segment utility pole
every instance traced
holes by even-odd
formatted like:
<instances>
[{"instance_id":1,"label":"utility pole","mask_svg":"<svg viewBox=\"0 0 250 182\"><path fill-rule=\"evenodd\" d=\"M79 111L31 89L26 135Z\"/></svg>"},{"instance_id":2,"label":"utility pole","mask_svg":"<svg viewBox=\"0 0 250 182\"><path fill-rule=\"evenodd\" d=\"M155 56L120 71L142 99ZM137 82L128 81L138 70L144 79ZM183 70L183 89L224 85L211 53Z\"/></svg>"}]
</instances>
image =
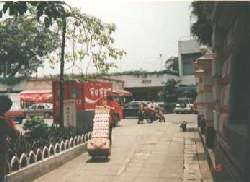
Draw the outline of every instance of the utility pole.
<instances>
[{"instance_id":1,"label":"utility pole","mask_svg":"<svg viewBox=\"0 0 250 182\"><path fill-rule=\"evenodd\" d=\"M162 66L163 68L163 63L162 56L163 56L161 52L160 55L160 70L159 71L163 70L163 69Z\"/></svg>"},{"instance_id":2,"label":"utility pole","mask_svg":"<svg viewBox=\"0 0 250 182\"><path fill-rule=\"evenodd\" d=\"M64 102L63 104L64 98L64 62L65 46L65 42L66 26L66 17L65 12L62 18L62 38L61 51L60 68L60 83L59 81L60 87L60 118L60 127L64 127Z\"/></svg>"}]
</instances>

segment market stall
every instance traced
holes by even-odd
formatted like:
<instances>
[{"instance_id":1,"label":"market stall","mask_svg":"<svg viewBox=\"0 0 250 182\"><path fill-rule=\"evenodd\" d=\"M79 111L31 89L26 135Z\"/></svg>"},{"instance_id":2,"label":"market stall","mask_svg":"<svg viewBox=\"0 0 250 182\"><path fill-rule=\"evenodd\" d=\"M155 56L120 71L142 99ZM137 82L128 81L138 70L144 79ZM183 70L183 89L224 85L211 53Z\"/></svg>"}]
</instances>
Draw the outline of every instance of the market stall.
<instances>
[{"instance_id":1,"label":"market stall","mask_svg":"<svg viewBox=\"0 0 250 182\"><path fill-rule=\"evenodd\" d=\"M26 90L21 92L20 93L20 97L22 108L28 108L30 105L38 103L52 103L52 90Z\"/></svg>"}]
</instances>

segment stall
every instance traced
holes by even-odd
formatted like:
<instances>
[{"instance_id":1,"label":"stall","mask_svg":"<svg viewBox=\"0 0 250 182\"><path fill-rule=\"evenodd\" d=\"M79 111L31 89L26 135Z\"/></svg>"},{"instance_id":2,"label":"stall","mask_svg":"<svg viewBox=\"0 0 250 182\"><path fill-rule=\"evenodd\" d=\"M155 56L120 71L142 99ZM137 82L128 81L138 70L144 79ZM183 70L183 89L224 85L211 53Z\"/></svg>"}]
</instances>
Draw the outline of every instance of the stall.
<instances>
[{"instance_id":1,"label":"stall","mask_svg":"<svg viewBox=\"0 0 250 182\"><path fill-rule=\"evenodd\" d=\"M20 96L21 104L22 108L28 108L30 105L40 103L52 103L53 99L52 98L52 90L27 90L20 92Z\"/></svg>"}]
</instances>

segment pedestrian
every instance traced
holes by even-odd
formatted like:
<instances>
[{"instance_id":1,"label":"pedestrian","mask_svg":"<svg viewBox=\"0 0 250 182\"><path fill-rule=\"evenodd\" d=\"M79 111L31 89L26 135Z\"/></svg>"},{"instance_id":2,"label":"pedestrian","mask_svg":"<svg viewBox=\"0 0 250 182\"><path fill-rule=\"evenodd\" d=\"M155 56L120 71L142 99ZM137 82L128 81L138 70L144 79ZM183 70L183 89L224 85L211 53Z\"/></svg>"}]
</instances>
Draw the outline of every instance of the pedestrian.
<instances>
[{"instance_id":1,"label":"pedestrian","mask_svg":"<svg viewBox=\"0 0 250 182\"><path fill-rule=\"evenodd\" d=\"M183 121L180 126L181 127L183 132L186 132L187 126L187 125L186 121Z\"/></svg>"},{"instance_id":2,"label":"pedestrian","mask_svg":"<svg viewBox=\"0 0 250 182\"><path fill-rule=\"evenodd\" d=\"M144 105L142 102L139 106L138 116L138 120L137 124L142 124L144 119Z\"/></svg>"},{"instance_id":3,"label":"pedestrian","mask_svg":"<svg viewBox=\"0 0 250 182\"><path fill-rule=\"evenodd\" d=\"M200 124L201 134L205 134L206 125L206 121L205 120L204 115L201 115Z\"/></svg>"},{"instance_id":4,"label":"pedestrian","mask_svg":"<svg viewBox=\"0 0 250 182\"><path fill-rule=\"evenodd\" d=\"M107 99L107 106L109 106L111 110L111 112L110 110L111 114L109 126L109 136L110 144L112 144L112 127L116 125L114 124L119 121L116 120L119 120L117 113L115 112L116 104L114 101L113 97L112 96L108 96Z\"/></svg>"},{"instance_id":5,"label":"pedestrian","mask_svg":"<svg viewBox=\"0 0 250 182\"><path fill-rule=\"evenodd\" d=\"M197 124L200 129L201 127L201 114L198 114L197 119Z\"/></svg>"},{"instance_id":6,"label":"pedestrian","mask_svg":"<svg viewBox=\"0 0 250 182\"><path fill-rule=\"evenodd\" d=\"M5 113L10 110L10 109L12 105L12 101L6 96L0 96L0 182L5 182L6 175L7 171L8 163L8 138L15 139L18 137L19 133L15 127L14 122L13 122L5 117Z\"/></svg>"}]
</instances>

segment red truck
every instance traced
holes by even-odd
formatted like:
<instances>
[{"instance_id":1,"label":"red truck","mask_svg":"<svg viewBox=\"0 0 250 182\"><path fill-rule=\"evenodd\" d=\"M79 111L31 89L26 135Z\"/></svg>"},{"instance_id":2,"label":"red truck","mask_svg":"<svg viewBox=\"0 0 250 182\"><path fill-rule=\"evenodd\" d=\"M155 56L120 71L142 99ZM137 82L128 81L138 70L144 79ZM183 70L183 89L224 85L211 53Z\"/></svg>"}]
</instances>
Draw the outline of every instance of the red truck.
<instances>
[{"instance_id":1,"label":"red truck","mask_svg":"<svg viewBox=\"0 0 250 182\"><path fill-rule=\"evenodd\" d=\"M64 100L69 100L73 99L75 103L77 128L78 127L84 127L84 125L91 125L91 123L88 123L93 120L95 107L101 103L103 99L105 99L108 94L113 92L112 91L112 83L103 81L87 81L81 82L73 80L66 80L68 81L64 81ZM54 122L59 123L60 116L60 112L59 107L60 109L59 88L59 81L53 81L52 85L53 101ZM118 112L118 113L122 111L121 108Z\"/></svg>"}]
</instances>

